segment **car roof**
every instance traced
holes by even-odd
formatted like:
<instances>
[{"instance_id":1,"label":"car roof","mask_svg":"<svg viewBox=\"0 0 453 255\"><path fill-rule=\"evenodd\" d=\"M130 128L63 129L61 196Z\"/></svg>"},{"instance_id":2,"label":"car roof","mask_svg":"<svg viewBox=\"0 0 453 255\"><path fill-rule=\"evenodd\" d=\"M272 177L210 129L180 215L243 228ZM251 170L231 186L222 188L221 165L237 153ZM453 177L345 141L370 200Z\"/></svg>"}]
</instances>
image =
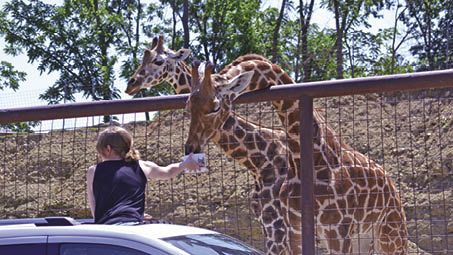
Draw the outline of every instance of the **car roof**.
<instances>
[{"instance_id":1,"label":"car roof","mask_svg":"<svg viewBox=\"0 0 453 255\"><path fill-rule=\"evenodd\" d=\"M15 225L8 225L0 226L0 238L7 238L23 236L61 235L94 236L111 237L116 238L120 237L122 238L127 235L127 239L141 241L146 241L146 239L159 239L194 234L218 234L217 232L209 230L194 227L170 224L144 224L131 226L111 225L89 224L83 224L71 226L37 226L34 224L19 224Z\"/></svg>"}]
</instances>

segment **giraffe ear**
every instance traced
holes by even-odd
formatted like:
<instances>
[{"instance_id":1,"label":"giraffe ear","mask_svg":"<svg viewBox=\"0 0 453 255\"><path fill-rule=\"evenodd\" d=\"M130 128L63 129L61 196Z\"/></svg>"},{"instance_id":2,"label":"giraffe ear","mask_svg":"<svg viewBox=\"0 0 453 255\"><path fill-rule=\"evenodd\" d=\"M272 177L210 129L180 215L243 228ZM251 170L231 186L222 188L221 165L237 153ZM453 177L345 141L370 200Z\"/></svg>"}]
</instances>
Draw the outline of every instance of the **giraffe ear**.
<instances>
[{"instance_id":1,"label":"giraffe ear","mask_svg":"<svg viewBox=\"0 0 453 255\"><path fill-rule=\"evenodd\" d=\"M175 53L168 52L170 53L168 53L169 58L170 58L176 61L177 62L185 60L190 54L191 53L190 49L186 49L184 48L179 50Z\"/></svg>"},{"instance_id":2,"label":"giraffe ear","mask_svg":"<svg viewBox=\"0 0 453 255\"><path fill-rule=\"evenodd\" d=\"M223 96L229 96L229 97L231 101L235 99L241 95L242 94L246 92L245 90L248 86L253 77L254 73L254 71L250 71L239 74L238 76L237 76L229 80L228 84L224 86L220 89L220 94Z\"/></svg>"}]
</instances>

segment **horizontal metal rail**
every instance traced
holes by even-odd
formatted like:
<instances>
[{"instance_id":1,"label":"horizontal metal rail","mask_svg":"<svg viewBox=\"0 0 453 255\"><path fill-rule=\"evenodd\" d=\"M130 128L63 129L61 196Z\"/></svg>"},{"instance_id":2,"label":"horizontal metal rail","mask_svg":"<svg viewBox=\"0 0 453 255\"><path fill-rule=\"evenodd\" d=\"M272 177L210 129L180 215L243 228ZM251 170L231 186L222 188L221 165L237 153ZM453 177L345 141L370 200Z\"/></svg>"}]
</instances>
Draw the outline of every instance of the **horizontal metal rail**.
<instances>
[{"instance_id":1,"label":"horizontal metal rail","mask_svg":"<svg viewBox=\"0 0 453 255\"><path fill-rule=\"evenodd\" d=\"M453 69L446 70L414 73L349 79L324 81L285 85L274 86L268 89L245 94L236 100L236 103L246 103L266 101L272 101L284 99L289 100L297 100L302 96L308 96L313 98L384 92L415 90L430 88L444 88L453 87ZM188 97L187 93L182 95L176 95L145 98L101 101L78 103L6 109L0 110L0 124L11 123L25 121L31 121L106 115L152 111L175 109L183 108Z\"/></svg>"}]
</instances>

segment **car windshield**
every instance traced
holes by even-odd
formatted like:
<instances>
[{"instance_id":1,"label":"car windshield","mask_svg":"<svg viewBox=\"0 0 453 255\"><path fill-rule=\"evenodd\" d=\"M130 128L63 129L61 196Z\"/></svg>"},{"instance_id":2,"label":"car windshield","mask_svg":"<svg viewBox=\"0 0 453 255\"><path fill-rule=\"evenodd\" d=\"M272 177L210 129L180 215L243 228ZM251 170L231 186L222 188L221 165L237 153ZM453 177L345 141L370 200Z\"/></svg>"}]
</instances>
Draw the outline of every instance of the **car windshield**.
<instances>
[{"instance_id":1,"label":"car windshield","mask_svg":"<svg viewBox=\"0 0 453 255\"><path fill-rule=\"evenodd\" d=\"M181 249L185 251L190 254L197 255L201 254L206 255L262 255L263 253L237 240L222 234L205 234L201 235L190 235L180 236L162 239Z\"/></svg>"}]
</instances>

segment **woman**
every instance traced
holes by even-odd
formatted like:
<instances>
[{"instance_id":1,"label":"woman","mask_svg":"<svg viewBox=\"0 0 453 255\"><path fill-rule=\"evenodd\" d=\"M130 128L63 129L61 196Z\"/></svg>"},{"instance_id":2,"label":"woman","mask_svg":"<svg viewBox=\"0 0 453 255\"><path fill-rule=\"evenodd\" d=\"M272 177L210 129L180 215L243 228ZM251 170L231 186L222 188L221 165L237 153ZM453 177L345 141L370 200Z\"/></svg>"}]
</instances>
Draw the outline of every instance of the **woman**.
<instances>
[{"instance_id":1,"label":"woman","mask_svg":"<svg viewBox=\"0 0 453 255\"><path fill-rule=\"evenodd\" d=\"M133 148L133 142L132 135L124 129L119 127L111 126L106 129L99 134L96 146L97 151L103 161L90 167L87 172L87 185L88 199L92 215L96 224L132 224L142 222L144 217L145 193L146 184L148 179L166 180L175 177L185 169L193 171L198 169L198 164L192 157L188 157L183 162L171 164L167 166L160 166L150 161L141 161L138 151Z\"/></svg>"}]
</instances>

